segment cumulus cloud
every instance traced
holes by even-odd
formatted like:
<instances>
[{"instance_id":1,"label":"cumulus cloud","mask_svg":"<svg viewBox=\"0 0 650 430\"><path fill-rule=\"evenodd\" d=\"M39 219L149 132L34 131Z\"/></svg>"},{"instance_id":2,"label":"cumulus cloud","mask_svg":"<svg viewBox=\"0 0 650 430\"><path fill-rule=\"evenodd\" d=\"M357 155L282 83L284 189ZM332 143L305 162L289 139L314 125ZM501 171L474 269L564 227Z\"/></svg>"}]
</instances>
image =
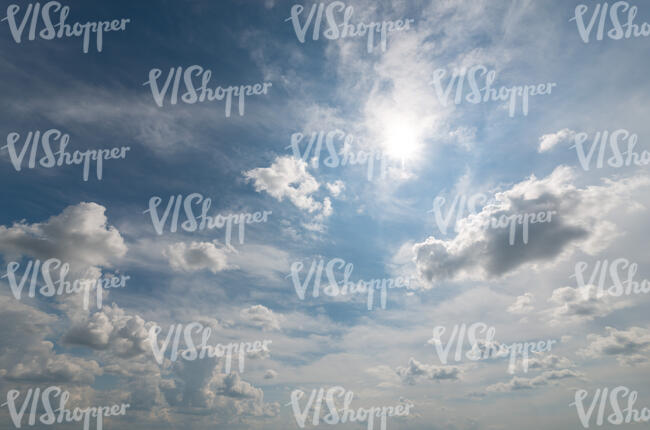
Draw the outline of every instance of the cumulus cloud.
<instances>
[{"instance_id":1,"label":"cumulus cloud","mask_svg":"<svg viewBox=\"0 0 650 430\"><path fill-rule=\"evenodd\" d=\"M64 338L65 342L74 345L84 346L96 350L111 350L111 353L118 357L125 358L133 357L142 354L151 350L149 343L148 331L151 325L138 316L130 315L116 305L106 306L101 310L95 313L86 320L76 323L69 329Z\"/></svg>"},{"instance_id":2,"label":"cumulus cloud","mask_svg":"<svg viewBox=\"0 0 650 430\"><path fill-rule=\"evenodd\" d=\"M262 305L255 305L240 311L240 316L245 324L260 328L265 331L276 330L280 330L280 323L283 317L274 313L269 309Z\"/></svg>"},{"instance_id":3,"label":"cumulus cloud","mask_svg":"<svg viewBox=\"0 0 650 430\"><path fill-rule=\"evenodd\" d=\"M57 258L72 265L111 267L112 262L117 258L123 257L128 250L119 232L115 227L107 225L106 208L98 204L82 202L77 205L66 207L61 214L51 217L45 222L29 224L24 221L17 222L10 227L0 226L0 251L7 259L18 258L22 256L29 256L40 259Z\"/></svg>"},{"instance_id":4,"label":"cumulus cloud","mask_svg":"<svg viewBox=\"0 0 650 430\"><path fill-rule=\"evenodd\" d=\"M416 381L420 379L426 379L435 381L452 380L459 380L462 373L460 367L454 366L439 366L423 364L412 358L410 359L407 367L398 367L396 373L401 377L403 382L410 385L415 385Z\"/></svg>"},{"instance_id":5,"label":"cumulus cloud","mask_svg":"<svg viewBox=\"0 0 650 430\"><path fill-rule=\"evenodd\" d=\"M598 296L596 287L592 285L587 285L579 287L563 287L554 290L549 300L554 306L542 313L550 316L550 323L555 324L565 321L568 322L575 322L593 320L594 318L606 316L615 310L623 308L631 304L631 301L625 300L607 295Z\"/></svg>"},{"instance_id":6,"label":"cumulus cloud","mask_svg":"<svg viewBox=\"0 0 650 430\"><path fill-rule=\"evenodd\" d=\"M177 382L165 390L165 398L177 412L182 413L194 414L198 412L202 414L214 414L219 416L219 422L226 422L233 419L240 419L247 416L274 416L278 413L279 405L275 403L264 403L264 392L245 381L235 371L228 374L221 373L219 369L218 360L212 359L201 360L176 362L174 368L174 378Z\"/></svg>"},{"instance_id":7,"label":"cumulus cloud","mask_svg":"<svg viewBox=\"0 0 650 430\"><path fill-rule=\"evenodd\" d=\"M331 214L331 204L329 208L329 213L325 214L329 200L320 203L314 199L312 194L319 190L320 184L307 170L307 163L303 160L288 156L283 156L276 158L270 167L253 169L243 173L247 180L251 180L257 192L265 191L280 202L286 197L297 207L310 213L322 211L324 216Z\"/></svg>"},{"instance_id":8,"label":"cumulus cloud","mask_svg":"<svg viewBox=\"0 0 650 430\"><path fill-rule=\"evenodd\" d=\"M264 374L264 379L266 379L268 380L277 378L278 374L278 372L274 370L270 369L268 369Z\"/></svg>"},{"instance_id":9,"label":"cumulus cloud","mask_svg":"<svg viewBox=\"0 0 650 430\"><path fill-rule=\"evenodd\" d=\"M469 215L457 223L458 235L448 240L431 237L413 246L414 260L420 279L428 285L447 279L485 279L503 276L526 264L554 260L564 253L577 249L592 254L604 249L620 232L613 223L603 218L613 211L624 206L633 210L640 208L631 196L633 191L650 183L650 179L642 176L618 180L605 180L604 185L579 188L574 185L575 175L571 167L559 166L547 178L539 179L533 176L503 192L496 193L493 202L484 206L479 213ZM535 223L528 225L528 244L523 241L523 225L510 223L500 228L493 228L491 221L495 219L512 220L517 215L554 211L549 222Z\"/></svg>"},{"instance_id":10,"label":"cumulus cloud","mask_svg":"<svg viewBox=\"0 0 650 430\"><path fill-rule=\"evenodd\" d=\"M575 364L570 360L565 357L561 357L553 354L547 355L540 355L534 356L528 359L528 369L533 370L537 369L544 370L557 370L575 367Z\"/></svg>"},{"instance_id":11,"label":"cumulus cloud","mask_svg":"<svg viewBox=\"0 0 650 430\"><path fill-rule=\"evenodd\" d=\"M336 180L335 182L331 183L326 183L326 187L330 193L333 197L337 197L345 190L345 186L344 182L340 180Z\"/></svg>"},{"instance_id":12,"label":"cumulus cloud","mask_svg":"<svg viewBox=\"0 0 650 430\"><path fill-rule=\"evenodd\" d=\"M538 376L531 378L514 377L509 381L505 383L499 383L491 385L486 388L486 391L491 392L508 392L522 390L526 390L554 384L561 380L572 378L577 378L581 376L579 373L569 369L563 369L561 370L550 370L544 372Z\"/></svg>"},{"instance_id":13,"label":"cumulus cloud","mask_svg":"<svg viewBox=\"0 0 650 430\"><path fill-rule=\"evenodd\" d=\"M648 328L636 327L632 327L626 330L618 330L612 327L605 327L606 334L601 336L597 334L590 334L586 337L590 342L589 346L577 352L579 355L595 359L609 356L615 357L620 364L626 366L633 366L648 362L647 354L650 350L650 331Z\"/></svg>"},{"instance_id":14,"label":"cumulus cloud","mask_svg":"<svg viewBox=\"0 0 650 430\"><path fill-rule=\"evenodd\" d=\"M211 242L196 242L194 241L188 244L180 242L169 245L163 252L164 256L167 257L171 268L176 271L190 272L202 270L208 270L215 274L218 272L232 268L228 263L228 258L227 251L223 248L216 246L216 244Z\"/></svg>"},{"instance_id":15,"label":"cumulus cloud","mask_svg":"<svg viewBox=\"0 0 650 430\"><path fill-rule=\"evenodd\" d=\"M59 353L55 351L53 342L45 339L53 334L51 327L55 324L57 318L6 296L0 296L0 313L2 317L3 325L0 331L0 375L7 381L30 383L47 383L90 384L94 382L96 376L102 375L102 370L96 361Z\"/></svg>"},{"instance_id":16,"label":"cumulus cloud","mask_svg":"<svg viewBox=\"0 0 650 430\"><path fill-rule=\"evenodd\" d=\"M539 140L538 152L541 153L548 151L560 143L570 141L574 139L576 132L572 130L565 128L555 133L547 134L540 137Z\"/></svg>"},{"instance_id":17,"label":"cumulus cloud","mask_svg":"<svg viewBox=\"0 0 650 430\"><path fill-rule=\"evenodd\" d=\"M525 293L525 294L516 298L515 302L508 307L508 312L515 314L525 314L530 312L534 309L532 305L533 299L533 295L530 293Z\"/></svg>"}]
</instances>

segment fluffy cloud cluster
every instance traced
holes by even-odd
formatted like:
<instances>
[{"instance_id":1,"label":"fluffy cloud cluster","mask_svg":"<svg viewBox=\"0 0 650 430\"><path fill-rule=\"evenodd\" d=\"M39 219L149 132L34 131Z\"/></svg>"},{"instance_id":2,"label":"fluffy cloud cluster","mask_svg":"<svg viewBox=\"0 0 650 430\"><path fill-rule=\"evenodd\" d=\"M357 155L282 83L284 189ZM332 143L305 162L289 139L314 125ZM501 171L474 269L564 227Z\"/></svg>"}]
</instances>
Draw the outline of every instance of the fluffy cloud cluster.
<instances>
[{"instance_id":1,"label":"fluffy cloud cluster","mask_svg":"<svg viewBox=\"0 0 650 430\"><path fill-rule=\"evenodd\" d=\"M193 242L188 244L181 242L170 245L162 252L168 259L171 268L176 271L189 272L203 270L208 270L215 274L218 272L231 268L228 263L228 258L226 250L217 246L211 242Z\"/></svg>"},{"instance_id":2,"label":"fluffy cloud cluster","mask_svg":"<svg viewBox=\"0 0 650 430\"><path fill-rule=\"evenodd\" d=\"M96 361L59 353L54 350L54 344L50 341L45 339L53 334L52 326L56 323L56 317L14 300L13 297L0 296L0 315L2 315L3 325L0 335L0 375L5 380L16 382L36 383L89 384L93 383L96 376L102 375L103 371Z\"/></svg>"},{"instance_id":3,"label":"fluffy cloud cluster","mask_svg":"<svg viewBox=\"0 0 650 430\"><path fill-rule=\"evenodd\" d=\"M636 327L632 327L626 330L618 330L612 327L605 327L606 334L602 336L595 334L588 335L587 338L590 342L589 346L577 352L581 355L590 358L600 358L609 356L616 357L618 362L622 365L627 366L634 366L639 364L643 364L648 362L647 354L650 350L650 331L648 328Z\"/></svg>"},{"instance_id":4,"label":"fluffy cloud cluster","mask_svg":"<svg viewBox=\"0 0 650 430\"><path fill-rule=\"evenodd\" d=\"M456 366L439 366L423 364L412 358L410 358L407 367L398 367L396 373L401 377L403 382L410 385L414 385L418 379L426 379L435 381L452 380L459 380L462 372L460 368Z\"/></svg>"},{"instance_id":5,"label":"fluffy cloud cluster","mask_svg":"<svg viewBox=\"0 0 650 430\"><path fill-rule=\"evenodd\" d=\"M23 221L14 224L10 227L0 226L0 251L6 259L20 258L22 256L29 256L40 259L56 258L69 263L73 266L96 266L111 267L112 262L117 258L123 257L128 250L119 232L115 227L107 225L106 208L95 203L82 202L77 205L65 208L61 214L52 217L45 222L29 224Z\"/></svg>"},{"instance_id":6,"label":"fluffy cloud cluster","mask_svg":"<svg viewBox=\"0 0 650 430\"><path fill-rule=\"evenodd\" d=\"M563 287L554 290L549 300L554 306L543 313L550 315L550 322L553 324L564 322L576 322L592 320L595 318L606 316L615 310L623 308L629 305L631 301L613 297L606 294L598 298L597 289L594 285L586 285L581 287Z\"/></svg>"},{"instance_id":7,"label":"fluffy cloud cluster","mask_svg":"<svg viewBox=\"0 0 650 430\"><path fill-rule=\"evenodd\" d=\"M280 330L280 323L283 317L274 313L269 309L262 305L254 305L241 311L240 316L244 324L260 328L265 331L270 330Z\"/></svg>"},{"instance_id":8,"label":"fluffy cloud cluster","mask_svg":"<svg viewBox=\"0 0 650 430\"><path fill-rule=\"evenodd\" d=\"M137 356L150 350L148 335L148 330L151 325L138 316L129 315L116 305L106 306L101 310L95 313L86 320L75 324L67 333L63 340L70 344L84 346L97 350L106 350L110 348L114 356L125 358Z\"/></svg>"},{"instance_id":9,"label":"fluffy cloud cluster","mask_svg":"<svg viewBox=\"0 0 650 430\"><path fill-rule=\"evenodd\" d=\"M479 213L471 214L457 223L458 234L453 238L448 240L431 237L413 246L414 259L419 276L429 286L446 279L483 279L503 276L526 264L537 262L552 261L564 253L579 249L591 255L603 249L620 233L614 224L603 218L610 212L621 207L635 209L631 194L640 187L650 184L650 179L642 177L605 181L604 185L579 188L574 185L575 175L571 167L559 166L545 179L537 179L534 175L506 191L495 194L494 201L484 206ZM529 224L528 243L523 242L523 225L515 224L514 243L509 243L510 225L506 228L484 228L494 218L509 217L529 213L556 211L549 222Z\"/></svg>"},{"instance_id":10,"label":"fluffy cloud cluster","mask_svg":"<svg viewBox=\"0 0 650 430\"><path fill-rule=\"evenodd\" d=\"M270 167L253 169L244 173L245 177L253 182L254 187L257 192L265 191L280 202L286 197L297 207L310 213L319 212L321 217L326 217L332 214L331 201L327 196L322 202L316 201L312 194L319 190L320 184L307 170L307 163L303 160L288 156L276 157ZM342 189L340 184L335 184L330 187L330 192L339 194Z\"/></svg>"},{"instance_id":11,"label":"fluffy cloud cluster","mask_svg":"<svg viewBox=\"0 0 650 430\"><path fill-rule=\"evenodd\" d=\"M515 302L508 307L508 312L516 314L525 314L530 312L534 309L532 305L533 299L533 295L530 293L525 293L525 294L516 298Z\"/></svg>"}]
</instances>

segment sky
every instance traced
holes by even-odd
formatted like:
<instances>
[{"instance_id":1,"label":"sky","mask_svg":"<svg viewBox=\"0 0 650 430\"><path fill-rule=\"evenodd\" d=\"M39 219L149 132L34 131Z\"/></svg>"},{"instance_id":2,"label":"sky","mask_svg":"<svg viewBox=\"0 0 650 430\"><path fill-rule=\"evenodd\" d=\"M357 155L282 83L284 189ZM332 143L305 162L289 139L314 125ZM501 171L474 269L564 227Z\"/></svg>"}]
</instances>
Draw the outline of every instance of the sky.
<instances>
[{"instance_id":1,"label":"sky","mask_svg":"<svg viewBox=\"0 0 650 430\"><path fill-rule=\"evenodd\" d=\"M280 0L91 1L61 0L37 19L25 16L32 1L3 1L0 20L0 178L0 420L3 428L18 428L9 406L11 393L19 393L18 410L28 392L55 386L69 394L69 409L128 404L124 414L104 417L105 429L300 429L292 398L311 415L305 427L328 427L326 402L320 412L308 409L309 394L337 386L353 394L351 409L411 405L408 414L386 417L386 429L475 430L619 427L606 419L613 407L608 403L603 424L582 422L575 394L586 390L585 411L598 389L623 387L638 394L635 408L650 407L650 330L647 291L607 289L612 285L645 286L650 275L646 225L650 206L649 150L647 37L642 35L650 7L642 1L620 2L600 16L601 1L411 0L296 3ZM552 346L513 361L503 357L467 358L473 341L453 343L452 336L471 327L492 345L544 341ZM82 36L47 38L46 15L55 26L65 6L68 24L119 20L99 41L90 24L87 50ZM176 356L163 343L179 341L178 351L191 351L207 332L210 346L261 342L232 358ZM89 286L88 306L82 291L43 295L44 273ZM45 424L37 420L33 428L83 429L80 421ZM355 31L373 24L373 39L345 30L344 15ZM366 293L370 280L398 287ZM372 428L363 420L336 424L337 428ZM45 406L34 403L21 420L25 427L31 410L39 416ZM640 30L626 37L628 14ZM122 285L98 290L102 279ZM54 156L65 140L68 156ZM605 294L597 294L601 272ZM38 287L28 295L32 278Z\"/></svg>"}]
</instances>

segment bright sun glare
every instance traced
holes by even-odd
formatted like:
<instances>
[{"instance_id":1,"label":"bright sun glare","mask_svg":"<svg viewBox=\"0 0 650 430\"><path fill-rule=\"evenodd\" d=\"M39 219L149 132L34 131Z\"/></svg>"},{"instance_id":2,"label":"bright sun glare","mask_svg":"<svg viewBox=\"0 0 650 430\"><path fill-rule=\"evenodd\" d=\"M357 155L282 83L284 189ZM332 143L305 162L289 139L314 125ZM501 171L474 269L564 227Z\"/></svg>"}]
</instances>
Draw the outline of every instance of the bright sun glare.
<instances>
[{"instance_id":1,"label":"bright sun glare","mask_svg":"<svg viewBox=\"0 0 650 430\"><path fill-rule=\"evenodd\" d=\"M404 162L414 158L419 148L418 137L416 130L409 122L397 117L386 124L383 134L383 146L388 156L400 160Z\"/></svg>"}]
</instances>

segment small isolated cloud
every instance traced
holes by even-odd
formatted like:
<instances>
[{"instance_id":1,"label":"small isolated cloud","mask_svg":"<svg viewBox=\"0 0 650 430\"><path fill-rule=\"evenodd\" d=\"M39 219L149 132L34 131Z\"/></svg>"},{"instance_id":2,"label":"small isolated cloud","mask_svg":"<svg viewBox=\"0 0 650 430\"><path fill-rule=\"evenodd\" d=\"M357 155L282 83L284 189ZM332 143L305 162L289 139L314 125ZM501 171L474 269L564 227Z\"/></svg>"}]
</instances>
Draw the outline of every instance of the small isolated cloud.
<instances>
[{"instance_id":1,"label":"small isolated cloud","mask_svg":"<svg viewBox=\"0 0 650 430\"><path fill-rule=\"evenodd\" d=\"M337 180L333 183L326 183L326 187L330 193L333 197L338 197L345 189L345 184L342 180Z\"/></svg>"},{"instance_id":2,"label":"small isolated cloud","mask_svg":"<svg viewBox=\"0 0 650 430\"><path fill-rule=\"evenodd\" d=\"M410 385L415 385L416 381L420 379L424 379L436 381L451 380L460 380L461 370L459 366L439 366L423 364L412 358L410 359L407 367L398 367L396 373L401 377L403 382Z\"/></svg>"},{"instance_id":3,"label":"small isolated cloud","mask_svg":"<svg viewBox=\"0 0 650 430\"><path fill-rule=\"evenodd\" d=\"M530 312L534 309L532 305L533 299L533 295L530 293L525 293L525 294L516 298L515 302L508 307L508 312L515 314L525 314Z\"/></svg>"},{"instance_id":4,"label":"small isolated cloud","mask_svg":"<svg viewBox=\"0 0 650 430\"><path fill-rule=\"evenodd\" d=\"M268 369L264 374L264 379L265 379L269 380L274 379L278 376L278 372L274 371L276 370Z\"/></svg>"},{"instance_id":5,"label":"small isolated cloud","mask_svg":"<svg viewBox=\"0 0 650 430\"><path fill-rule=\"evenodd\" d=\"M549 385L554 384L561 380L581 377L580 373L574 371L570 369L563 369L561 370L552 370L544 372L538 376L531 378L514 377L509 381L505 383L499 383L491 385L486 388L486 391L491 392L509 392L521 390L527 390Z\"/></svg>"},{"instance_id":6,"label":"small isolated cloud","mask_svg":"<svg viewBox=\"0 0 650 430\"><path fill-rule=\"evenodd\" d=\"M541 153L548 151L560 143L570 141L574 139L576 132L566 128L555 133L547 134L540 137L539 140L538 152Z\"/></svg>"},{"instance_id":7,"label":"small isolated cloud","mask_svg":"<svg viewBox=\"0 0 650 430\"><path fill-rule=\"evenodd\" d=\"M232 268L228 263L227 251L223 248L216 246L216 244L211 242L193 242L189 244L180 242L170 245L163 251L163 255L168 258L171 268L175 271L190 272L202 270L208 270L215 274L218 272Z\"/></svg>"},{"instance_id":8,"label":"small isolated cloud","mask_svg":"<svg viewBox=\"0 0 650 430\"><path fill-rule=\"evenodd\" d=\"M245 309L240 312L240 316L245 324L260 328L265 331L276 330L280 330L280 323L283 317L274 313L269 309L262 305L256 305Z\"/></svg>"},{"instance_id":9,"label":"small isolated cloud","mask_svg":"<svg viewBox=\"0 0 650 430\"><path fill-rule=\"evenodd\" d=\"M588 334L587 339L591 342L588 346L577 353L582 356L597 359L609 356L616 357L618 363L624 366L634 366L647 363L648 359L647 354L650 350L650 331L648 328L632 327L626 330L620 330L610 327L605 327L606 334L602 336L595 334Z\"/></svg>"},{"instance_id":10,"label":"small isolated cloud","mask_svg":"<svg viewBox=\"0 0 650 430\"><path fill-rule=\"evenodd\" d=\"M270 167L253 169L243 173L247 180L252 180L254 187L257 192L265 191L280 202L286 197L297 207L310 213L317 211L326 211L328 199L324 202L318 202L311 195L319 190L320 185L314 177L306 171L307 165L306 161L287 156L276 158ZM331 214L331 204L329 208Z\"/></svg>"}]
</instances>

